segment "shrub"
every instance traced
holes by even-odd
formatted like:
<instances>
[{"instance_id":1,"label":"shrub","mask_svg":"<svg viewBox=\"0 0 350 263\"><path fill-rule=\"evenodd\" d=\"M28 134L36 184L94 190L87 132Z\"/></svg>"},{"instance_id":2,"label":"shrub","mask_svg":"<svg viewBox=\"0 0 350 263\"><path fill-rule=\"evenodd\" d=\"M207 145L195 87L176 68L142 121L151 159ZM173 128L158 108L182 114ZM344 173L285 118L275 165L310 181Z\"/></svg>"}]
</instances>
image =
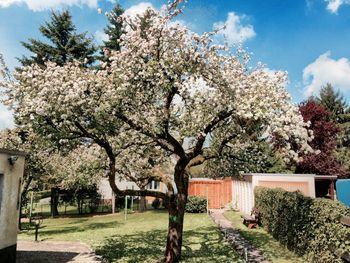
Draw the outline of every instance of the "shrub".
<instances>
[{"instance_id":1,"label":"shrub","mask_svg":"<svg viewBox=\"0 0 350 263\"><path fill-rule=\"evenodd\" d=\"M207 204L206 198L202 197L194 196L189 196L186 204L185 211L189 213L202 213L206 212Z\"/></svg>"},{"instance_id":2,"label":"shrub","mask_svg":"<svg viewBox=\"0 0 350 263\"><path fill-rule=\"evenodd\" d=\"M152 203L152 207L155 209L159 209L161 204L161 202L159 198L157 198L153 200Z\"/></svg>"},{"instance_id":3,"label":"shrub","mask_svg":"<svg viewBox=\"0 0 350 263\"><path fill-rule=\"evenodd\" d=\"M269 189L258 186L255 190L255 205L260 211L262 225L281 243L300 255L305 255L313 262L342 262L341 258L333 253L336 251L338 255L350 250L350 228L340 223L340 217L350 215L350 210L340 203L332 200L306 197L299 192L288 192L282 189Z\"/></svg>"}]
</instances>

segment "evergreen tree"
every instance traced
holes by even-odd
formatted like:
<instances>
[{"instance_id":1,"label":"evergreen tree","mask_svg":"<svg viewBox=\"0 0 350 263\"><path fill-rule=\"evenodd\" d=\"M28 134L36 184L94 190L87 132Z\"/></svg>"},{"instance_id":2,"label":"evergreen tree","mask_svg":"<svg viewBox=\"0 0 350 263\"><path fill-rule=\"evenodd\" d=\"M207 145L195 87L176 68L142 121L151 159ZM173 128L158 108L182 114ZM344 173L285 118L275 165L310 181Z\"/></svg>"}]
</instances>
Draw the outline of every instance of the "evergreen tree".
<instances>
[{"instance_id":1,"label":"evergreen tree","mask_svg":"<svg viewBox=\"0 0 350 263\"><path fill-rule=\"evenodd\" d=\"M121 19L118 18L124 13L124 10L119 3L113 9L108 15L108 19L109 23L105 29L104 31L107 35L109 40L103 41L105 45L101 48L103 49L120 51L120 38L123 32L122 26L123 27Z\"/></svg>"},{"instance_id":2,"label":"evergreen tree","mask_svg":"<svg viewBox=\"0 0 350 263\"><path fill-rule=\"evenodd\" d=\"M339 91L335 91L331 84L327 82L326 86L322 87L320 92L319 97L316 98L316 101L322 105L329 113L330 114L330 118L337 123L342 122L345 113L346 113L347 109L347 105L343 97L340 93Z\"/></svg>"},{"instance_id":3,"label":"evergreen tree","mask_svg":"<svg viewBox=\"0 0 350 263\"><path fill-rule=\"evenodd\" d=\"M62 12L52 12L51 17L51 21L44 24L39 29L43 36L49 40L49 43L43 42L39 40L30 38L28 42L22 42L22 45L33 54L29 57L24 56L18 60L25 66L35 63L40 65L44 65L45 61L52 61L60 65L76 60L81 61L83 65L91 65L95 60L94 54L96 49L92 43L92 39L87 36L87 32L77 34L75 25L73 23L71 14L67 10Z\"/></svg>"}]
</instances>

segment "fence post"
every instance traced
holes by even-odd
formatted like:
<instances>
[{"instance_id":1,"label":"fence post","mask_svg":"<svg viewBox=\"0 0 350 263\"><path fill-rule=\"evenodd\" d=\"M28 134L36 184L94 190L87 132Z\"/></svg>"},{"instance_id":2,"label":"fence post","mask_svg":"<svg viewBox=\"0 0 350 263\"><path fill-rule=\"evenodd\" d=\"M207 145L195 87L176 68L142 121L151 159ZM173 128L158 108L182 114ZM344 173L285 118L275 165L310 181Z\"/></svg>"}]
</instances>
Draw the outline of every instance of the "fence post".
<instances>
[{"instance_id":1,"label":"fence post","mask_svg":"<svg viewBox=\"0 0 350 263\"><path fill-rule=\"evenodd\" d=\"M112 214L116 213L115 212L115 194L113 190L112 191Z\"/></svg>"},{"instance_id":2,"label":"fence post","mask_svg":"<svg viewBox=\"0 0 350 263\"><path fill-rule=\"evenodd\" d=\"M206 208L207 212L207 215L209 215L209 207L208 192L208 184L206 184L206 197L207 201L206 199L207 203L206 201L207 208L206 206L207 210Z\"/></svg>"},{"instance_id":3,"label":"fence post","mask_svg":"<svg viewBox=\"0 0 350 263\"><path fill-rule=\"evenodd\" d=\"M131 196L131 211L133 211L133 196ZM132 190L134 190L134 186L132 184Z\"/></svg>"},{"instance_id":4,"label":"fence post","mask_svg":"<svg viewBox=\"0 0 350 263\"><path fill-rule=\"evenodd\" d=\"M127 203L128 203L127 199L127 195L125 195L125 221L127 218Z\"/></svg>"},{"instance_id":5,"label":"fence post","mask_svg":"<svg viewBox=\"0 0 350 263\"><path fill-rule=\"evenodd\" d=\"M32 213L33 201L33 191L31 191L30 207L29 222L31 224L32 217Z\"/></svg>"}]
</instances>

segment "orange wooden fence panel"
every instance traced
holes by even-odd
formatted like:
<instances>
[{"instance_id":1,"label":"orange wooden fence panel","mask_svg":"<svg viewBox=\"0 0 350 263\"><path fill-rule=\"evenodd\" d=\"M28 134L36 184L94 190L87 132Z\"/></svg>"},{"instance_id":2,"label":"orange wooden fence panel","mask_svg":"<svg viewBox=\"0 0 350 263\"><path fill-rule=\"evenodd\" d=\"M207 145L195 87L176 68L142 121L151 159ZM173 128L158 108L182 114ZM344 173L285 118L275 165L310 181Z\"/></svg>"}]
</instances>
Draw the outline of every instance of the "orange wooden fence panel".
<instances>
[{"instance_id":1,"label":"orange wooden fence panel","mask_svg":"<svg viewBox=\"0 0 350 263\"><path fill-rule=\"evenodd\" d=\"M206 198L208 197L208 204L210 209L221 208L232 201L232 180L229 178L222 180L198 179L190 180L189 184L189 188L188 192L189 196L200 196Z\"/></svg>"}]
</instances>

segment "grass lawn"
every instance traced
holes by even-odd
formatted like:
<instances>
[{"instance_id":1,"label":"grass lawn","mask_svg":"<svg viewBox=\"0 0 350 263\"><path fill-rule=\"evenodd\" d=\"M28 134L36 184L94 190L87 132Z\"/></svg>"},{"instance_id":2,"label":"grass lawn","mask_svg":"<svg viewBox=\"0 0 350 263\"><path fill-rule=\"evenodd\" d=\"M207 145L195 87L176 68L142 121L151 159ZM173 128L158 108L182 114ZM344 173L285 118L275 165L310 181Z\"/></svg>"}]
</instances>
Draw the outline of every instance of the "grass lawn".
<instances>
[{"instance_id":1,"label":"grass lawn","mask_svg":"<svg viewBox=\"0 0 350 263\"><path fill-rule=\"evenodd\" d=\"M111 262L155 262L163 257L166 239L168 216L165 211L148 211L143 213L128 214L126 222L124 219L124 214L120 213L113 215L106 215L91 217L78 217L49 219L45 219L42 226L39 231L39 240L55 240L80 241L89 244L95 249L97 253L104 256ZM206 214L186 214L185 218L183 248L183 262L215 262L219 263L232 262L242 262L235 252L231 248L225 240L212 221ZM34 230L24 230L19 235L19 239L34 239Z\"/></svg>"},{"instance_id":2,"label":"grass lawn","mask_svg":"<svg viewBox=\"0 0 350 263\"><path fill-rule=\"evenodd\" d=\"M268 233L262 228L256 229L249 229L242 223L243 221L241 217L241 213L237 212L229 211L224 214L226 218L230 220L232 224L241 234L244 237L252 243L256 247L263 251L264 255L273 262L280 263L308 262L306 260L296 255L283 246Z\"/></svg>"}]
</instances>

